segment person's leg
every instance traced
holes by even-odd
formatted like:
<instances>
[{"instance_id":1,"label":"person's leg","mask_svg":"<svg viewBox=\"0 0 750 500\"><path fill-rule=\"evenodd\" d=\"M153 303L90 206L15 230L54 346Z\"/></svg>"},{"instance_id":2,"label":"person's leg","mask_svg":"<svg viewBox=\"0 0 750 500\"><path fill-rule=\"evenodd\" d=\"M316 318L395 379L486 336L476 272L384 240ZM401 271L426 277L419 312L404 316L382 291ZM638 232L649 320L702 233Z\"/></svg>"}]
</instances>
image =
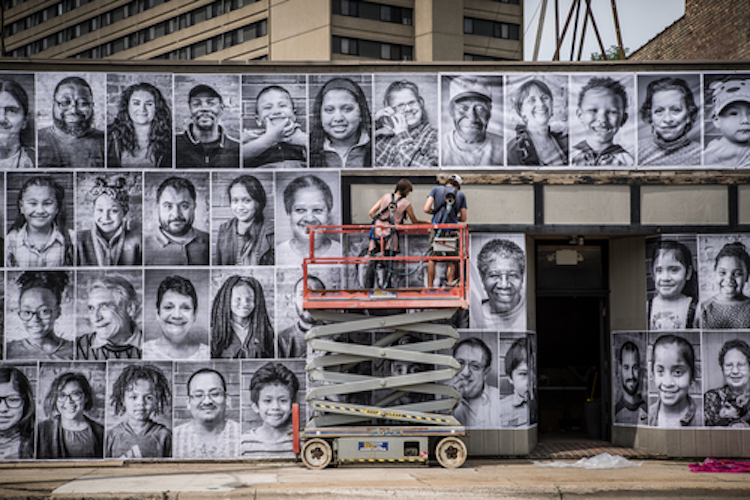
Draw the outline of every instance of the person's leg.
<instances>
[{"instance_id":1,"label":"person's leg","mask_svg":"<svg viewBox=\"0 0 750 500\"><path fill-rule=\"evenodd\" d=\"M435 262L431 260L432 261L428 261L427 272L427 287L430 288L433 286L435 275Z\"/></svg>"},{"instance_id":2,"label":"person's leg","mask_svg":"<svg viewBox=\"0 0 750 500\"><path fill-rule=\"evenodd\" d=\"M448 286L453 286L452 284L453 282L456 278L456 268L454 263L449 262L446 266L447 267L446 272Z\"/></svg>"}]
</instances>

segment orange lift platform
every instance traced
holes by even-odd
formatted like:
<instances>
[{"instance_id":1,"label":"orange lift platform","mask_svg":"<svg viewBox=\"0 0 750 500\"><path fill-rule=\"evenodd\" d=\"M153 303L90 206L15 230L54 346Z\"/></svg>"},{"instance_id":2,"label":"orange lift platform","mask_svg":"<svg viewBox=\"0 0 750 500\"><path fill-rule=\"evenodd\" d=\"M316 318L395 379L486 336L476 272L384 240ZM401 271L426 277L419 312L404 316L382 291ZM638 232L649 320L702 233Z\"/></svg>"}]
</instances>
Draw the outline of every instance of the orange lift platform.
<instances>
[{"instance_id":1,"label":"orange lift platform","mask_svg":"<svg viewBox=\"0 0 750 500\"><path fill-rule=\"evenodd\" d=\"M375 251L362 256L316 257L315 238L337 235L346 242L351 239L373 238L373 225L310 226L310 256L303 263L304 283L303 306L318 322L305 336L313 352L305 367L312 386L306 400L313 414L301 432L299 422L299 409L295 411L294 448L308 468L320 469L332 464L428 464L432 456L444 467L461 467L468 453L460 436L465 436L465 429L450 413L461 398L455 388L447 384L460 370L460 365L449 353L459 338L456 328L450 321L459 309L467 309L469 301L468 262L468 227L463 224L420 224L379 227L380 238L375 239ZM367 289L362 286L322 290L310 288L307 277L315 274L316 266L371 266L372 272L412 274L430 261L456 266L456 279L452 286L427 286L390 288L390 279L381 280L381 286ZM426 238L433 229L436 234L428 246L435 252L409 256L389 253L390 238L398 238L402 244L409 238ZM392 367L388 373L362 372L356 368L370 363ZM365 344L349 341L352 334L367 338L373 341Z\"/></svg>"}]
</instances>

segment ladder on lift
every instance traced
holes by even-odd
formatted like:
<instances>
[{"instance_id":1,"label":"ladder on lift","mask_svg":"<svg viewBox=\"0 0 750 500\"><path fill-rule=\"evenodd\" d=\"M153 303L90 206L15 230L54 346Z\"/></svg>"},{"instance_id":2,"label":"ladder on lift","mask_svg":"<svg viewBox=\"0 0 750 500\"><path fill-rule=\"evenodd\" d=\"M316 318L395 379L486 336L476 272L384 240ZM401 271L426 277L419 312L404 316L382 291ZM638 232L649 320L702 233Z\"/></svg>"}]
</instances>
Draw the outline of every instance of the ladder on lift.
<instances>
[{"instance_id":1,"label":"ladder on lift","mask_svg":"<svg viewBox=\"0 0 750 500\"><path fill-rule=\"evenodd\" d=\"M304 282L303 305L319 323L308 332L306 339L314 353L305 366L309 379L317 385L308 391L307 402L314 414L300 433L298 423L294 426L296 451L308 468L321 469L331 464L427 464L432 456L444 467L460 467L466 459L468 449L459 437L465 435L465 429L450 413L460 398L456 389L446 383L460 371L460 364L449 354L440 354L435 351L450 351L459 338L455 327L446 322L460 309L468 309L468 228L459 224L422 224L392 227L400 236L427 235L434 227L448 236L437 238L433 248L447 254L434 256L386 256L384 251L377 256L337 257L315 257L314 242L316 234L331 233L343 236L370 233L371 225L331 226L310 226L310 256L303 263ZM367 265L380 262L398 263L407 267L421 265L429 260L458 265L458 284L453 287L408 287L368 290L360 287L334 290L312 290L307 283L308 273L318 265ZM382 363L402 362L437 367L431 370L387 376L352 373L352 368L360 363L374 361ZM367 346L341 340L354 333L379 331L382 336ZM371 395L384 392L388 395L370 404L351 403L353 395L364 393ZM430 339L411 343L398 343L406 336L416 334ZM427 396L418 401L397 404L409 393ZM422 309L417 312L406 312L407 309ZM366 311L380 311L376 316Z\"/></svg>"}]
</instances>

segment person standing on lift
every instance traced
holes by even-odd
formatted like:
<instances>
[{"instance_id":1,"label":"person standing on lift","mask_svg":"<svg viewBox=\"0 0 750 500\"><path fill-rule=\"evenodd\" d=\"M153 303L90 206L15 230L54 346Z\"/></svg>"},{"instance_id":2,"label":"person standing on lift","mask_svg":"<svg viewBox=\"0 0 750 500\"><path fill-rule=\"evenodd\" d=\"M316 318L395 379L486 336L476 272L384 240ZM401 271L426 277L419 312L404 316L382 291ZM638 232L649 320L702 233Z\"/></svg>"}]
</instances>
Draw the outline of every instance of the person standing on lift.
<instances>
[{"instance_id":1,"label":"person standing on lift","mask_svg":"<svg viewBox=\"0 0 750 500\"><path fill-rule=\"evenodd\" d=\"M444 185L433 187L426 200L423 211L433 216L432 224L443 224L464 223L467 219L467 204L465 195L461 191L462 178L457 174L452 174ZM436 252L433 248L433 240L442 232L445 237L445 230L432 228L430 235L429 252L429 257L438 256L457 255L457 252ZM458 279L458 262L447 262L447 275L448 286L456 286ZM427 287L433 287L435 276L436 261L429 260L427 274L428 280Z\"/></svg>"}]
</instances>

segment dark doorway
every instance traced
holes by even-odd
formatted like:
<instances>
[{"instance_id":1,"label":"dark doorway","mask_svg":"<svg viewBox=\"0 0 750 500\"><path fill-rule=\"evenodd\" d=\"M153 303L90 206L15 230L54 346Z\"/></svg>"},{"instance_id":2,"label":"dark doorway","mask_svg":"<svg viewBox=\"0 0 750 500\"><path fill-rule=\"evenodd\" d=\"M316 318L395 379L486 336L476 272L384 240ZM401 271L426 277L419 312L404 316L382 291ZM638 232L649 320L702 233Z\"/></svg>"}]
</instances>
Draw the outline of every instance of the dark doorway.
<instances>
[{"instance_id":1,"label":"dark doorway","mask_svg":"<svg viewBox=\"0 0 750 500\"><path fill-rule=\"evenodd\" d=\"M606 242L587 242L583 245L570 245L558 242L537 242L537 349L539 440L560 439L607 439L606 413L609 397L606 312L607 301L606 266Z\"/></svg>"}]
</instances>

